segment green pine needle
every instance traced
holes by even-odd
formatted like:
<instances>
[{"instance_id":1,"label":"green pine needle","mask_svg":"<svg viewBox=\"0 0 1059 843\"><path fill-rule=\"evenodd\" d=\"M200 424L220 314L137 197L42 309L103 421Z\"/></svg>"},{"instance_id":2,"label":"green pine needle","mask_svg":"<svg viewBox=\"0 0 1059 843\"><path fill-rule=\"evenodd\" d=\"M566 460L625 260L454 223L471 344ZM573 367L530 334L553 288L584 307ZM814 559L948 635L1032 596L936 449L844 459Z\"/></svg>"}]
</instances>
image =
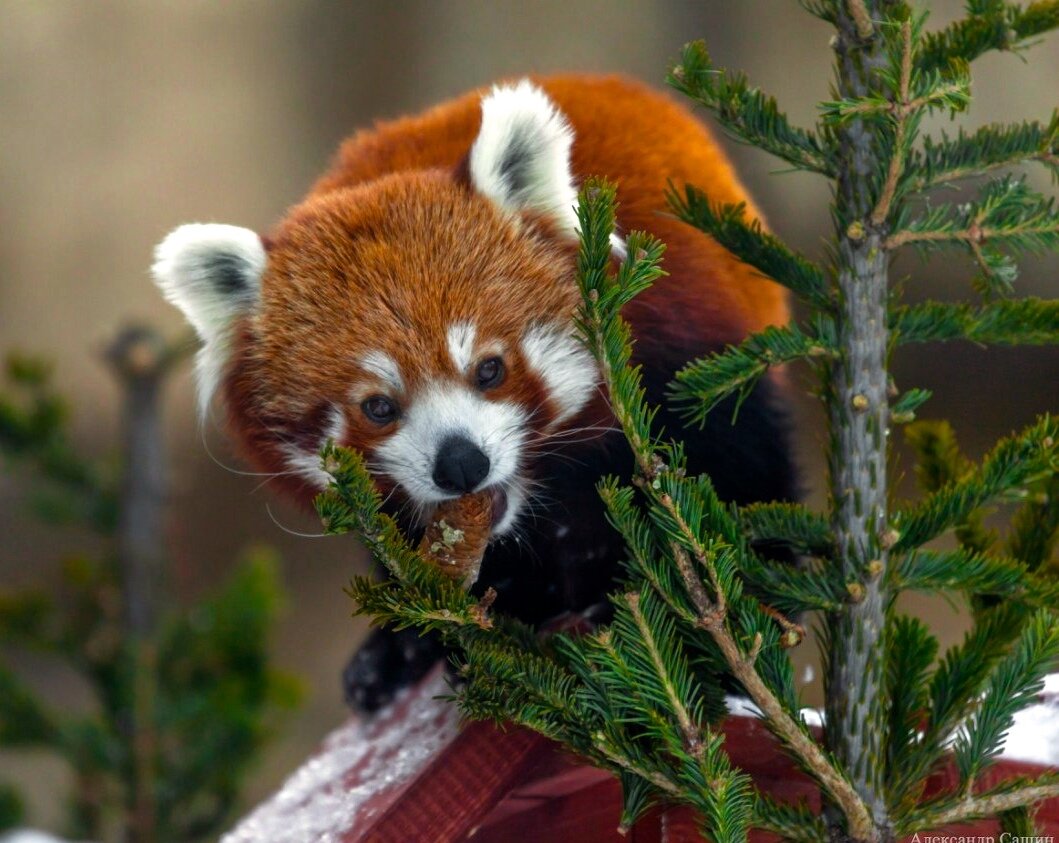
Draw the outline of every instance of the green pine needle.
<instances>
[{"instance_id":1,"label":"green pine needle","mask_svg":"<svg viewBox=\"0 0 1059 843\"><path fill-rule=\"evenodd\" d=\"M754 808L754 826L788 840L798 843L825 843L832 838L825 820L803 801L796 804L781 802L759 792L756 797Z\"/></svg>"},{"instance_id":2,"label":"green pine needle","mask_svg":"<svg viewBox=\"0 0 1059 843\"><path fill-rule=\"evenodd\" d=\"M770 153L798 168L826 175L833 175L832 155L812 132L792 126L777 105L775 99L750 86L746 76L716 69L703 42L697 41L685 46L680 61L671 71L667 79L669 84L712 112L725 130L738 139Z\"/></svg>"},{"instance_id":3,"label":"green pine needle","mask_svg":"<svg viewBox=\"0 0 1059 843\"><path fill-rule=\"evenodd\" d=\"M925 137L922 150L913 152L907 165L910 176L909 191L921 191L959 180L978 176L999 168L1012 167L1031 162L1041 162L1054 176L1059 177L1059 110L1055 110L1047 123L1028 121L1009 125L991 124L969 133L960 129L955 137L950 137L943 132L939 142Z\"/></svg>"},{"instance_id":4,"label":"green pine needle","mask_svg":"<svg viewBox=\"0 0 1059 843\"><path fill-rule=\"evenodd\" d=\"M704 192L690 185L685 186L682 193L671 185L666 195L669 205L680 219L711 236L740 260L756 269L765 276L786 287L814 308L826 311L831 309L832 303L828 283L822 271L807 259L791 250L776 237L764 231L760 220L746 220L746 203L713 206Z\"/></svg>"},{"instance_id":5,"label":"green pine needle","mask_svg":"<svg viewBox=\"0 0 1059 843\"><path fill-rule=\"evenodd\" d=\"M990 345L1042 345L1059 343L1059 300L1049 300L1030 297L1016 300L1001 300L978 306L945 302L929 301L896 309L891 318L891 329L897 343L929 342L963 340Z\"/></svg>"},{"instance_id":6,"label":"green pine needle","mask_svg":"<svg viewBox=\"0 0 1059 843\"><path fill-rule=\"evenodd\" d=\"M929 704L928 681L938 650L938 642L921 620L909 616L899 615L888 621L890 625L887 654L886 696L889 706L889 741L886 751L886 781L891 784L906 767L907 755L918 746L921 725ZM892 809L900 806L891 805Z\"/></svg>"},{"instance_id":7,"label":"green pine needle","mask_svg":"<svg viewBox=\"0 0 1059 843\"><path fill-rule=\"evenodd\" d=\"M919 503L897 513L894 522L899 537L894 549L899 551L917 548L952 526L964 523L973 512L996 497L1019 489L1059 468L1059 424L1050 417L1045 417L1022 434L1002 441L983 461L979 467L966 477L948 483Z\"/></svg>"},{"instance_id":8,"label":"green pine needle","mask_svg":"<svg viewBox=\"0 0 1059 843\"><path fill-rule=\"evenodd\" d=\"M738 517L748 537L752 542L765 545L782 545L799 553L828 558L834 556L834 538L827 520L823 515L813 512L803 505L786 502L767 502L747 505L739 509Z\"/></svg>"},{"instance_id":9,"label":"green pine needle","mask_svg":"<svg viewBox=\"0 0 1059 843\"><path fill-rule=\"evenodd\" d=\"M940 204L929 207L917 217L905 212L899 216L886 243L887 248L894 249L910 243L923 250L948 245L959 245L967 248L986 274L1001 273L1001 287L1010 282L1011 268L1001 260L1003 251L1016 254L1026 252L1041 253L1059 249L1059 210L1054 197L1045 197L1031 188L1025 178L1008 175L991 181L972 202L957 204Z\"/></svg>"},{"instance_id":10,"label":"green pine needle","mask_svg":"<svg viewBox=\"0 0 1059 843\"><path fill-rule=\"evenodd\" d=\"M812 359L829 355L832 341L827 330L806 331L794 325L784 326L770 326L721 352L691 362L678 372L670 386L670 396L684 417L690 421L701 425L705 423L706 416L726 398L733 394L737 397L733 418L741 405L770 367L802 359Z\"/></svg>"},{"instance_id":11,"label":"green pine needle","mask_svg":"<svg viewBox=\"0 0 1059 843\"><path fill-rule=\"evenodd\" d=\"M955 58L969 63L988 51L997 50L1018 53L1030 46L1035 37L1059 26L1059 0L1040 0L1023 5L1005 2L982 2L971 4L972 14L938 32L927 34L917 60L918 67L925 71L944 71Z\"/></svg>"},{"instance_id":12,"label":"green pine needle","mask_svg":"<svg viewBox=\"0 0 1059 843\"><path fill-rule=\"evenodd\" d=\"M970 790L982 769L999 753L1003 740L1014 720L1015 713L1033 701L1043 687L1044 677L1059 662L1059 623L1052 613L1041 609L1027 622L1014 647L995 667L985 685L982 700L973 716L957 739L954 750L956 764L966 789Z\"/></svg>"}]
</instances>

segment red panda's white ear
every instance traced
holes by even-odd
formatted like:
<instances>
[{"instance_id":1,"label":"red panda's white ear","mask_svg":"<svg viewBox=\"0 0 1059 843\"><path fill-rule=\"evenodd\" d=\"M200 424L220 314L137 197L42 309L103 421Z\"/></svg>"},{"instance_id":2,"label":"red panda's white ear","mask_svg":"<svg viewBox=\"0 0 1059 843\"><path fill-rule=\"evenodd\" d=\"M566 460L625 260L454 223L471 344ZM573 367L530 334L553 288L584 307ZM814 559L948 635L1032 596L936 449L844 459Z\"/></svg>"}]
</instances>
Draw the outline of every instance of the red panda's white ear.
<instances>
[{"instance_id":1,"label":"red panda's white ear","mask_svg":"<svg viewBox=\"0 0 1059 843\"><path fill-rule=\"evenodd\" d=\"M570 163L573 130L564 116L544 92L528 80L522 80L518 84L494 87L481 103L482 116L481 129L470 151L469 162L470 181L475 188L503 208L514 212L533 211L548 214L570 237L575 237L577 229L576 207L577 195Z\"/></svg>"},{"instance_id":2,"label":"red panda's white ear","mask_svg":"<svg viewBox=\"0 0 1059 843\"><path fill-rule=\"evenodd\" d=\"M260 300L260 282L267 263L265 248L259 236L251 230L234 226L214 224L189 224L175 229L156 248L152 273L155 281L167 299L181 310L204 342L196 366L200 412L205 412L227 362L230 328L237 318L255 310Z\"/></svg>"}]
</instances>

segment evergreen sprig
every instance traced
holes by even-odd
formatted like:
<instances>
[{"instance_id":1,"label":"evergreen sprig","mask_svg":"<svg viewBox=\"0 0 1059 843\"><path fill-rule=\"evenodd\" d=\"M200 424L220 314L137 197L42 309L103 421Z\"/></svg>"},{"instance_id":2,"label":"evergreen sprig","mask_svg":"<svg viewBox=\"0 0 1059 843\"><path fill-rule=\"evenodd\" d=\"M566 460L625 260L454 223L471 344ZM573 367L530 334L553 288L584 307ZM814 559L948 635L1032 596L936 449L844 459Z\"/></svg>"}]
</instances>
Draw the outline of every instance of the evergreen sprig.
<instances>
[{"instance_id":1,"label":"evergreen sprig","mask_svg":"<svg viewBox=\"0 0 1059 843\"><path fill-rule=\"evenodd\" d=\"M968 5L968 16L938 32L926 35L916 64L925 71L944 71L954 59L969 62L992 50L1020 52L1030 45L1032 39L1059 26L1059 0L1039 0L1025 6L1000 0L972 0Z\"/></svg>"},{"instance_id":2,"label":"evergreen sprig","mask_svg":"<svg viewBox=\"0 0 1059 843\"><path fill-rule=\"evenodd\" d=\"M1028 298L995 301L982 305L930 301L897 308L891 316L891 328L895 341L901 344L961 340L990 345L1043 345L1059 343L1059 300Z\"/></svg>"},{"instance_id":3,"label":"evergreen sprig","mask_svg":"<svg viewBox=\"0 0 1059 843\"><path fill-rule=\"evenodd\" d=\"M1031 189L1024 177L1005 176L991 181L974 201L962 204L944 204L929 208L916 218L905 213L896 225L895 231L886 241L886 248L895 249L907 244L923 247L935 245L962 245L969 249L984 271L991 276L1000 274L1000 282L1010 282L1011 270L1000 249L1016 253L1050 251L1059 247L1059 215L1054 198L1047 198Z\"/></svg>"},{"instance_id":4,"label":"evergreen sprig","mask_svg":"<svg viewBox=\"0 0 1059 843\"><path fill-rule=\"evenodd\" d=\"M1029 121L1008 125L990 124L970 133L960 129L954 138L943 133L939 141L925 138L922 149L911 153L908 168L913 175L909 191L922 191L959 180L975 177L999 168L1007 168L1038 161L1059 178L1059 111L1055 111L1048 122Z\"/></svg>"},{"instance_id":5,"label":"evergreen sprig","mask_svg":"<svg viewBox=\"0 0 1059 843\"><path fill-rule=\"evenodd\" d=\"M832 352L825 319L820 322L822 330L806 331L794 325L781 327L771 326L748 337L742 342L716 354L691 362L677 373L670 388L670 395L684 417L701 425L710 411L732 394L737 395L733 416L760 380L771 367L798 360L824 357Z\"/></svg>"},{"instance_id":6,"label":"evergreen sprig","mask_svg":"<svg viewBox=\"0 0 1059 843\"><path fill-rule=\"evenodd\" d=\"M797 168L827 175L833 174L833 164L829 150L812 132L792 126L778 107L776 101L752 86L743 74L734 74L715 67L703 41L686 44L679 62L668 75L669 84L714 113L718 121L728 132L741 141L767 151Z\"/></svg>"},{"instance_id":7,"label":"evergreen sprig","mask_svg":"<svg viewBox=\"0 0 1059 843\"><path fill-rule=\"evenodd\" d=\"M760 220L746 220L746 203L714 205L702 190L687 184L681 192L671 185L666 196L669 205L680 219L708 234L739 259L758 270L765 276L786 287L814 308L827 311L832 307L831 295L823 272L809 260L791 250L776 237L765 231Z\"/></svg>"},{"instance_id":8,"label":"evergreen sprig","mask_svg":"<svg viewBox=\"0 0 1059 843\"><path fill-rule=\"evenodd\" d=\"M739 519L750 540L758 544L771 545L779 544L800 553L827 558L834 555L834 537L826 518L800 504L784 502L750 504L739 509Z\"/></svg>"},{"instance_id":9,"label":"evergreen sprig","mask_svg":"<svg viewBox=\"0 0 1059 843\"><path fill-rule=\"evenodd\" d=\"M950 527L965 521L970 514L998 496L1017 490L1035 479L1052 474L1059 468L1059 424L1051 417L1045 417L1020 435L1002 441L983 461L980 467L964 478L948 483L921 502L898 513L893 521L898 535L894 546L897 551L914 549L929 541Z\"/></svg>"},{"instance_id":10,"label":"evergreen sprig","mask_svg":"<svg viewBox=\"0 0 1059 843\"><path fill-rule=\"evenodd\" d=\"M999 752L1003 741L1014 720L1015 713L1034 700L1044 684L1044 675L1059 662L1059 623L1050 611L1040 610L1030 618L1021 632L1015 645L991 672L985 684L981 700L974 714L956 740L954 751L956 765L966 792L971 791L980 772Z\"/></svg>"}]
</instances>

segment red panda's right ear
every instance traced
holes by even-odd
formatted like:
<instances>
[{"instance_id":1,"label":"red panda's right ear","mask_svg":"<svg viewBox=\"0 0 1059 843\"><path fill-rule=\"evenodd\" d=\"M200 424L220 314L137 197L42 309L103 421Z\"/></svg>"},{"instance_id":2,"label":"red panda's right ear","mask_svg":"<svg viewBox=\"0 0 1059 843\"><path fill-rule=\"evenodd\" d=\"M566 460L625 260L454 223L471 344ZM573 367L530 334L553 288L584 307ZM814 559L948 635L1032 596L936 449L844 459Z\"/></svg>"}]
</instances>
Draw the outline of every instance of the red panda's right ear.
<instances>
[{"instance_id":1,"label":"red panda's right ear","mask_svg":"<svg viewBox=\"0 0 1059 843\"><path fill-rule=\"evenodd\" d=\"M198 355L196 369L200 412L204 414L228 361L231 327L240 317L256 310L260 300L260 282L268 260L261 238L251 230L228 225L210 224L190 224L175 229L156 248L152 273L155 281L167 299L181 310L204 343Z\"/></svg>"}]
</instances>

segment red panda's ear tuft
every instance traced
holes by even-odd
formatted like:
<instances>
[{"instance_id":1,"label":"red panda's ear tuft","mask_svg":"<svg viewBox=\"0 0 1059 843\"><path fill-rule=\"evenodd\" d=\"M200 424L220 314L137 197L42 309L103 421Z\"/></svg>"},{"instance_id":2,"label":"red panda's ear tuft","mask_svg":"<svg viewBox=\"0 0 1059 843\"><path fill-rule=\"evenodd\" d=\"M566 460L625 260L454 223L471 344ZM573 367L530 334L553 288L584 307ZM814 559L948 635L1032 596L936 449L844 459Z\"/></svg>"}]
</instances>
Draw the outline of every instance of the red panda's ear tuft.
<instances>
[{"instance_id":1,"label":"red panda's ear tuft","mask_svg":"<svg viewBox=\"0 0 1059 843\"><path fill-rule=\"evenodd\" d=\"M152 273L155 281L167 299L181 310L204 342L197 359L197 380L200 412L204 414L228 361L231 327L238 318L255 310L260 300L260 282L268 260L261 238L251 230L228 225L210 224L189 224L175 229L156 248Z\"/></svg>"},{"instance_id":2,"label":"red panda's ear tuft","mask_svg":"<svg viewBox=\"0 0 1059 843\"><path fill-rule=\"evenodd\" d=\"M496 86L481 102L482 118L480 131L471 149L468 162L470 181L473 187L504 209L514 212L530 211L548 215L563 232L575 238L577 227L576 209L577 195L570 163L573 130L565 117L543 91L528 80L522 80L517 85Z\"/></svg>"}]
</instances>

